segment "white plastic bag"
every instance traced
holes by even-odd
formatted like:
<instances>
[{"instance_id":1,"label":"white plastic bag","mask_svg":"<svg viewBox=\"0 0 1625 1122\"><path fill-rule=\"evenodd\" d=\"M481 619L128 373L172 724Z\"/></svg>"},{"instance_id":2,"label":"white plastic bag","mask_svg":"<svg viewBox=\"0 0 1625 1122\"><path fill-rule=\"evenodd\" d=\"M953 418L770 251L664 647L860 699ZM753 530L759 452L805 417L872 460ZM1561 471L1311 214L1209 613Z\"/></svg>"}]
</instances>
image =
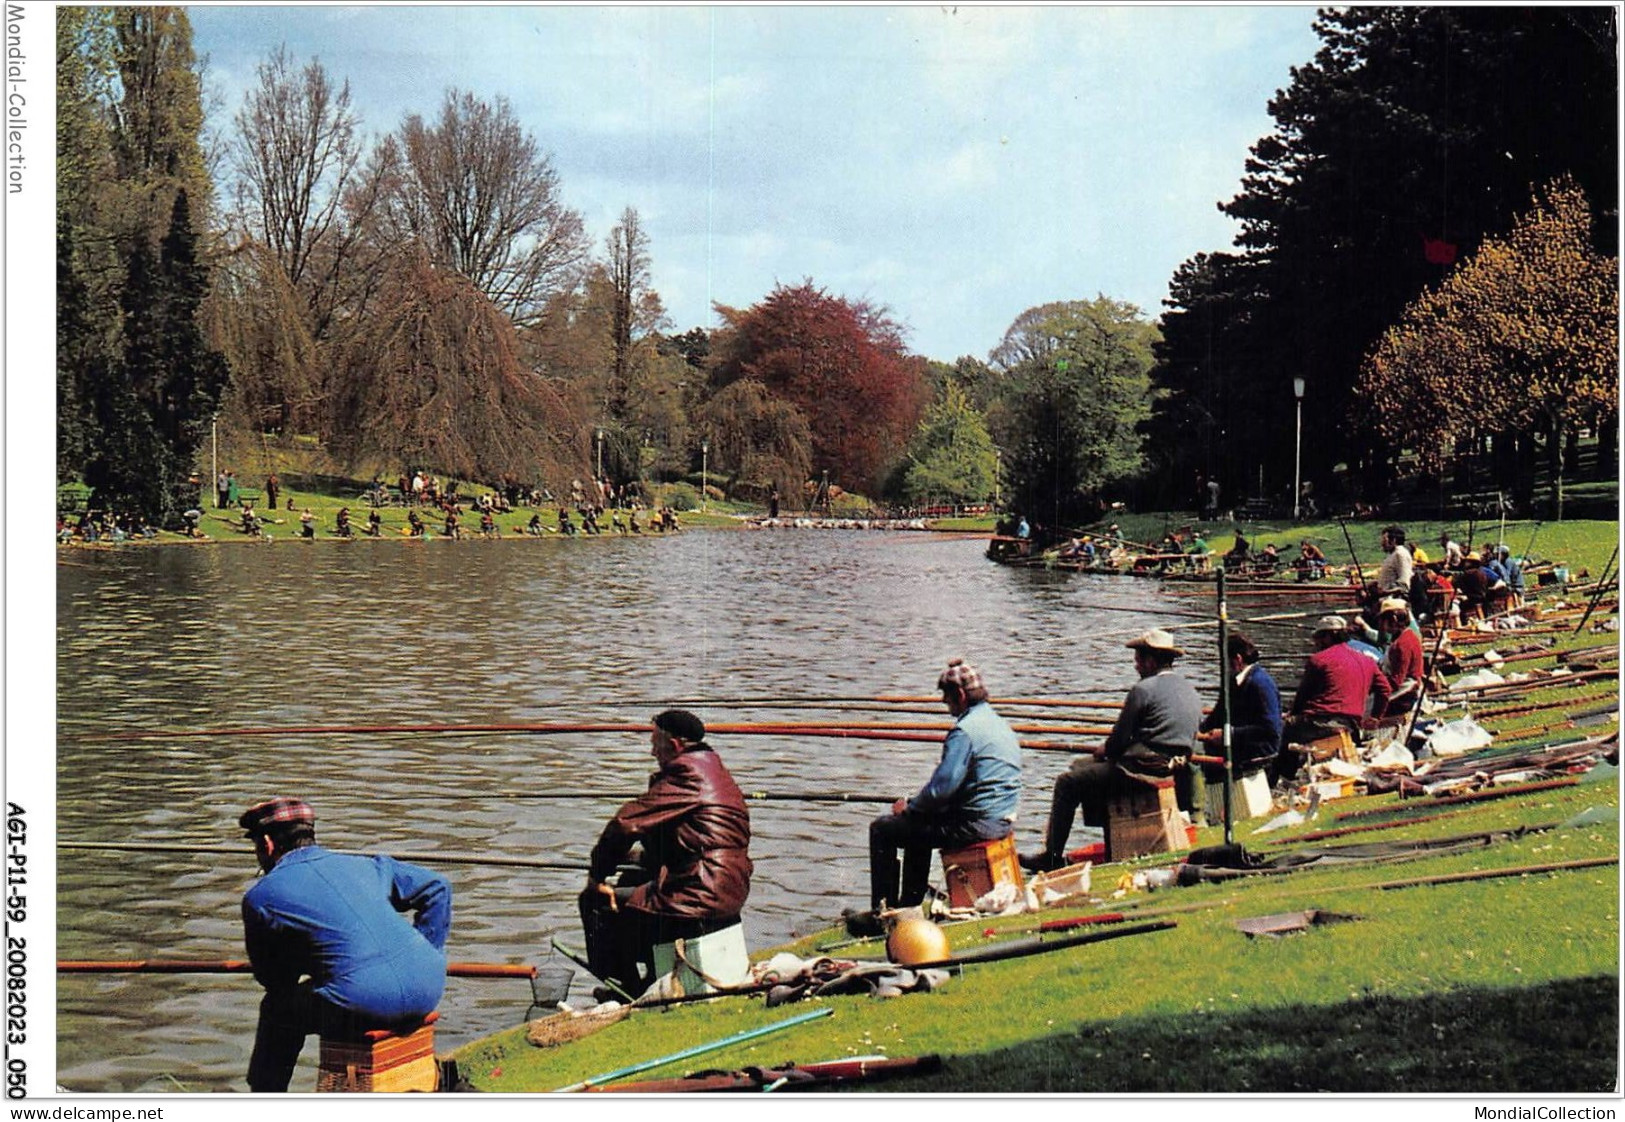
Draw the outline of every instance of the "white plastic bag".
<instances>
[{"instance_id":1,"label":"white plastic bag","mask_svg":"<svg viewBox=\"0 0 1625 1122\"><path fill-rule=\"evenodd\" d=\"M1013 882L1007 881L997 885L989 892L975 900L974 908L977 913L998 915L1020 912L1026 910L1026 901L1018 895L1019 890Z\"/></svg>"},{"instance_id":2,"label":"white plastic bag","mask_svg":"<svg viewBox=\"0 0 1625 1122\"><path fill-rule=\"evenodd\" d=\"M1429 735L1425 743L1426 748L1434 755L1442 757L1458 756L1492 744L1492 735L1475 721L1473 716L1469 715L1446 723Z\"/></svg>"},{"instance_id":3,"label":"white plastic bag","mask_svg":"<svg viewBox=\"0 0 1625 1122\"><path fill-rule=\"evenodd\" d=\"M1396 741L1389 744L1369 762L1368 767L1373 770L1398 770L1409 771L1414 767L1415 757L1409 749Z\"/></svg>"},{"instance_id":4,"label":"white plastic bag","mask_svg":"<svg viewBox=\"0 0 1625 1122\"><path fill-rule=\"evenodd\" d=\"M1450 686L1450 692L1454 693L1480 687L1504 684L1505 680L1502 676L1489 669L1482 669L1463 676Z\"/></svg>"},{"instance_id":5,"label":"white plastic bag","mask_svg":"<svg viewBox=\"0 0 1625 1122\"><path fill-rule=\"evenodd\" d=\"M1305 820L1305 816L1299 811L1288 809L1252 831L1253 835L1291 826L1302 824Z\"/></svg>"}]
</instances>

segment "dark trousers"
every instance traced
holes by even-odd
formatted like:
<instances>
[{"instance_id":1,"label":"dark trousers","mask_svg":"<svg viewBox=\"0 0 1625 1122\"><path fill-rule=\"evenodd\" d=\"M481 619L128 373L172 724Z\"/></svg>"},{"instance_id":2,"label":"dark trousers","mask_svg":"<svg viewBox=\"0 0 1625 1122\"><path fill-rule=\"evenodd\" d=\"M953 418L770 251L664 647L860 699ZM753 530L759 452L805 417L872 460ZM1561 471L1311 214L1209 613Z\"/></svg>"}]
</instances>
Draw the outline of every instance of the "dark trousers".
<instances>
[{"instance_id":1,"label":"dark trousers","mask_svg":"<svg viewBox=\"0 0 1625 1122\"><path fill-rule=\"evenodd\" d=\"M307 1035L314 1033L327 1037L354 1038L364 1031L379 1028L397 1028L418 1022L418 1017L392 1024L380 1022L337 1007L313 993L311 983L307 981L287 989L267 990L261 1002L254 1046L247 1074L250 1091L265 1093L286 1092Z\"/></svg>"},{"instance_id":2,"label":"dark trousers","mask_svg":"<svg viewBox=\"0 0 1625 1122\"><path fill-rule=\"evenodd\" d=\"M1324 715L1316 717L1288 720L1284 726L1282 747L1270 764L1269 779L1272 787L1283 781L1295 778L1308 759L1309 754L1306 745L1311 741L1335 735L1340 731L1357 732L1359 727L1357 718Z\"/></svg>"},{"instance_id":3,"label":"dark trousers","mask_svg":"<svg viewBox=\"0 0 1625 1122\"><path fill-rule=\"evenodd\" d=\"M1078 756L1055 781L1045 841L1045 856L1053 861L1063 859L1076 814L1081 810L1085 825L1097 828L1105 828L1108 799L1114 784L1126 781L1118 775L1120 766L1117 762L1090 756ZM1167 767L1166 758L1147 753L1142 760L1146 767L1133 769L1138 773L1161 777L1170 775L1174 779L1176 803L1180 809L1190 814L1195 807L1194 775L1190 766Z\"/></svg>"},{"instance_id":4,"label":"dark trousers","mask_svg":"<svg viewBox=\"0 0 1625 1122\"><path fill-rule=\"evenodd\" d=\"M606 898L596 890L583 890L578 900L589 970L600 980L618 987L632 998L639 996L654 982L653 950L656 945L682 939L695 938L739 923L738 915L698 918L662 915L628 906L627 902L633 891L632 887L617 887L616 891L617 908L612 911Z\"/></svg>"},{"instance_id":5,"label":"dark trousers","mask_svg":"<svg viewBox=\"0 0 1625 1122\"><path fill-rule=\"evenodd\" d=\"M929 877L931 856L934 850L960 848L979 840L1001 836L993 825L972 820L948 820L905 810L902 815L888 814L875 819L870 823L871 907L877 911L885 906L912 907L923 903ZM902 850L901 877L899 881L898 850Z\"/></svg>"}]
</instances>

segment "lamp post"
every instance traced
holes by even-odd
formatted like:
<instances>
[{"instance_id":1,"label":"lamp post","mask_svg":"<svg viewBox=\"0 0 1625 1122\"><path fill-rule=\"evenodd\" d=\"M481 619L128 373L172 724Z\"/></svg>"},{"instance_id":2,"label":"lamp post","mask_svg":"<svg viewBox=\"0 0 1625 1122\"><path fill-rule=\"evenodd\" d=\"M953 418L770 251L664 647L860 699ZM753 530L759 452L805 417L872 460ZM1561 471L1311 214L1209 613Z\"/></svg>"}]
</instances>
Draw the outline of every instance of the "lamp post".
<instances>
[{"instance_id":1,"label":"lamp post","mask_svg":"<svg viewBox=\"0 0 1625 1122\"><path fill-rule=\"evenodd\" d=\"M709 439L702 439L702 483L701 506L702 513L707 509L708 463Z\"/></svg>"},{"instance_id":2,"label":"lamp post","mask_svg":"<svg viewBox=\"0 0 1625 1122\"><path fill-rule=\"evenodd\" d=\"M603 477L602 458L603 442L604 434L603 429L600 427L596 429L595 437L596 445L596 469L597 481L601 483Z\"/></svg>"},{"instance_id":3,"label":"lamp post","mask_svg":"<svg viewBox=\"0 0 1625 1122\"><path fill-rule=\"evenodd\" d=\"M1305 391L1305 378L1296 376L1293 380L1293 390L1296 401L1296 433L1295 450L1293 516L1295 522L1299 520L1301 511L1301 449L1302 427L1302 404Z\"/></svg>"}]
</instances>

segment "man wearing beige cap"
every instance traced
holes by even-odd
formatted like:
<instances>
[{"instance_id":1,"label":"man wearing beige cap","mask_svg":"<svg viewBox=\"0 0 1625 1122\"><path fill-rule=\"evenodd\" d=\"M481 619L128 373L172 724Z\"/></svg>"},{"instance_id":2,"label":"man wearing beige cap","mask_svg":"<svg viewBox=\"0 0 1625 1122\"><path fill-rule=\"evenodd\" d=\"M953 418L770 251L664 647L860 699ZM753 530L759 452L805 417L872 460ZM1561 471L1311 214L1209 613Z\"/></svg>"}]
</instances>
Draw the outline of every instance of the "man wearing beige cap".
<instances>
[{"instance_id":1,"label":"man wearing beige cap","mask_svg":"<svg viewBox=\"0 0 1625 1122\"><path fill-rule=\"evenodd\" d=\"M1348 642L1352 634L1344 617L1330 614L1318 620L1312 638L1316 651L1308 658L1284 726L1283 745L1271 774L1272 783L1295 777L1307 754L1291 747L1335 734L1338 730L1356 731L1364 715L1384 713L1392 689L1378 662L1350 648Z\"/></svg>"},{"instance_id":2,"label":"man wearing beige cap","mask_svg":"<svg viewBox=\"0 0 1625 1122\"><path fill-rule=\"evenodd\" d=\"M1055 782L1043 853L1021 857L1023 867L1037 872L1065 865L1065 846L1080 807L1086 826L1105 826L1107 795L1117 768L1156 779L1174 775L1179 808L1189 811L1193 803L1193 780L1188 767L1174 765L1190 754L1202 716L1200 700L1193 686L1172 667L1183 652L1166 630L1151 629L1124 645L1134 651L1134 665L1140 679L1129 691L1117 721L1107 740L1090 755L1076 757Z\"/></svg>"}]
</instances>

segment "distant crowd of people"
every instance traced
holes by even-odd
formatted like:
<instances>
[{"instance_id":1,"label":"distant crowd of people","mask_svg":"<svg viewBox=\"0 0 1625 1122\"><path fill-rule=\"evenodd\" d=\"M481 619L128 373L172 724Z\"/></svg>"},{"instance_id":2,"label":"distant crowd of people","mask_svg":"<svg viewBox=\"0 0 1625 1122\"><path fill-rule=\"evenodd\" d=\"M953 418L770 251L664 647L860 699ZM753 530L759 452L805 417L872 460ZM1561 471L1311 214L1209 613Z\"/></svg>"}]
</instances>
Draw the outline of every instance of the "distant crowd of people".
<instances>
[{"instance_id":1,"label":"distant crowd of people","mask_svg":"<svg viewBox=\"0 0 1625 1122\"><path fill-rule=\"evenodd\" d=\"M546 525L541 510L535 510L522 532L534 536L614 533L634 535L678 532L681 528L677 512L671 505L647 506L638 482L615 485L611 479L594 480L589 488L573 479L567 502L556 499L549 488L524 485L510 479L468 498L459 494L457 481L446 482L420 469L400 478L393 494L380 476L360 498L368 506L367 518L358 526L348 504L337 511L329 533L343 538L384 536L386 525L380 508L399 504L406 509L406 525L397 528L403 536L418 538L430 536L429 517L439 521L438 535L462 540L465 517L478 519L471 533L490 538L503 536L496 515L512 513L518 506L540 507L556 504L556 522ZM285 518L278 516L285 492L275 472L265 477L263 508L256 505L259 497L243 489L234 471L224 470L215 478L215 506L232 514L214 516L246 536L267 538L267 525L296 521L300 539L319 537L318 518L309 507L298 509L293 496L285 496ZM59 511L57 522L58 542L122 541L135 537L156 538L159 531L146 520L112 511L92 509L74 519ZM206 514L201 504L182 513L182 531L187 537L207 538L203 525Z\"/></svg>"}]
</instances>

